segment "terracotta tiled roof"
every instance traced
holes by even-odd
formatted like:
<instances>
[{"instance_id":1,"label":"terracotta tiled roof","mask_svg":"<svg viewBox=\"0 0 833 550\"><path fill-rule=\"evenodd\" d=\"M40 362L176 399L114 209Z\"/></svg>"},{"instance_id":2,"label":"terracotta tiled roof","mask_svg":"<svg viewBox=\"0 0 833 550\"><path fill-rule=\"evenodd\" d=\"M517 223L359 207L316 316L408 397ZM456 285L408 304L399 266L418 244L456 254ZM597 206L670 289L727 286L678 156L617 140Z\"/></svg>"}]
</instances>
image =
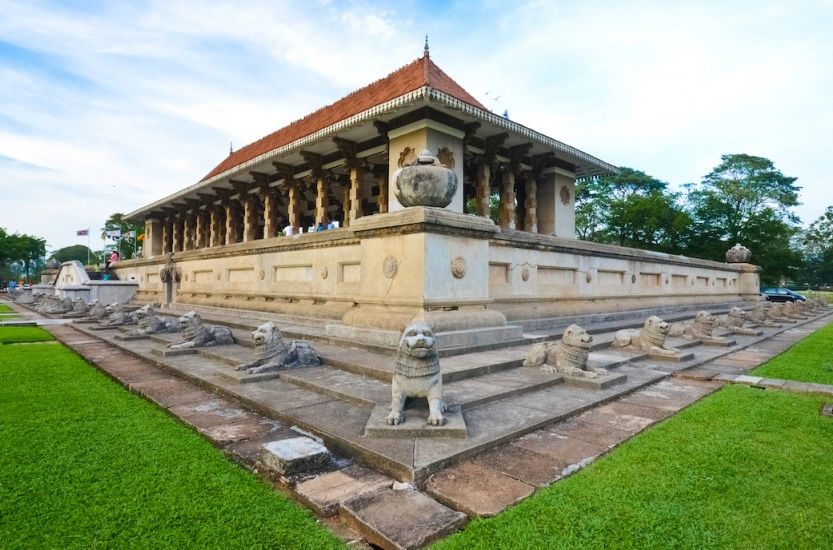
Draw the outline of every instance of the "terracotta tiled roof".
<instances>
[{"instance_id":1,"label":"terracotta tiled roof","mask_svg":"<svg viewBox=\"0 0 833 550\"><path fill-rule=\"evenodd\" d=\"M476 107L486 110L486 108L435 64L428 56L424 56L398 70L305 117L234 152L225 159L200 181L203 181L279 147L283 146L375 106L425 86L441 91Z\"/></svg>"}]
</instances>

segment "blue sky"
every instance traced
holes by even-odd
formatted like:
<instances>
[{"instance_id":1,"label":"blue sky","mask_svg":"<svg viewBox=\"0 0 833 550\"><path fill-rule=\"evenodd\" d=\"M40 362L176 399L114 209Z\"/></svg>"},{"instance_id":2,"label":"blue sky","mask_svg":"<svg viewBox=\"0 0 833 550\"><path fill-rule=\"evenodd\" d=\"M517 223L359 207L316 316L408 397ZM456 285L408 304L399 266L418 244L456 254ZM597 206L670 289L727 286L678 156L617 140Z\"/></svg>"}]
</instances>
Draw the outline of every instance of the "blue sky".
<instances>
[{"instance_id":1,"label":"blue sky","mask_svg":"<svg viewBox=\"0 0 833 550\"><path fill-rule=\"evenodd\" d=\"M197 181L226 155L230 141L238 148L421 56L424 33L429 32L432 59L491 109L614 164L635 167L677 186L701 179L727 152L767 156L803 187L798 215L808 224L833 202L827 167L833 140L833 1L570 2L315 2L191 2L172 0L142 2L0 2L0 227L44 236L52 249L85 241L74 236L77 229L98 229L112 212L127 212Z\"/></svg>"}]
</instances>

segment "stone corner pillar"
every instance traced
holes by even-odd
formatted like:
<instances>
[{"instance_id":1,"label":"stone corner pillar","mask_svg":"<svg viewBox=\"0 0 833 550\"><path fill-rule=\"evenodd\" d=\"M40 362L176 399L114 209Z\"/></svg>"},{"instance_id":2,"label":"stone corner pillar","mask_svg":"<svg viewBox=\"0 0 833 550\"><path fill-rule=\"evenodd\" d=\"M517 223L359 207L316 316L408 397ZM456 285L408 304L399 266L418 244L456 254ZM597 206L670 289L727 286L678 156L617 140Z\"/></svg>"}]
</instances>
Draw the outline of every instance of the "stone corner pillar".
<instances>
[{"instance_id":1,"label":"stone corner pillar","mask_svg":"<svg viewBox=\"0 0 833 550\"><path fill-rule=\"evenodd\" d=\"M163 226L162 221L156 218L147 218L145 221L145 234L143 250L143 257L148 258L163 254Z\"/></svg>"},{"instance_id":2,"label":"stone corner pillar","mask_svg":"<svg viewBox=\"0 0 833 550\"><path fill-rule=\"evenodd\" d=\"M550 234L565 238L575 239L575 174L566 170L555 167L550 167L542 170L537 186L537 197L536 206L538 233Z\"/></svg>"}]
</instances>

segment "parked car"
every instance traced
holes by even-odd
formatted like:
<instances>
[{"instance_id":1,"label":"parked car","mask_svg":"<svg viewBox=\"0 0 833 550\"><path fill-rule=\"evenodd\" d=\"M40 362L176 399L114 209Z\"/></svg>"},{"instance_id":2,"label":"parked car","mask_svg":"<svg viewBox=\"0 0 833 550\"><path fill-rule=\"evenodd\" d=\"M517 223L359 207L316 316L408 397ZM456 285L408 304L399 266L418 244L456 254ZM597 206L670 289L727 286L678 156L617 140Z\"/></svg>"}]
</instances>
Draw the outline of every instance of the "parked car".
<instances>
[{"instance_id":1,"label":"parked car","mask_svg":"<svg viewBox=\"0 0 833 550\"><path fill-rule=\"evenodd\" d=\"M786 302L805 301L807 297L784 288L762 288L761 293L768 301L775 302Z\"/></svg>"}]
</instances>

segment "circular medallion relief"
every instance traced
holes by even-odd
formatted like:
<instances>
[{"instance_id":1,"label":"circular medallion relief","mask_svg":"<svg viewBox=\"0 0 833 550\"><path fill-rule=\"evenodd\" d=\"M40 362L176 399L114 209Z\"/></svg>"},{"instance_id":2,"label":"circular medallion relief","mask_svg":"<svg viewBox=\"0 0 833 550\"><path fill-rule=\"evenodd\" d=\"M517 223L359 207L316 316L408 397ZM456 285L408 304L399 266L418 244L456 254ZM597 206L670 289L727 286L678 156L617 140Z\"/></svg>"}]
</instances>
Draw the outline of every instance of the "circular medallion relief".
<instances>
[{"instance_id":1,"label":"circular medallion relief","mask_svg":"<svg viewBox=\"0 0 833 550\"><path fill-rule=\"evenodd\" d=\"M189 279L189 275L186 273L184 277L184 280L187 282Z\"/></svg>"},{"instance_id":2,"label":"circular medallion relief","mask_svg":"<svg viewBox=\"0 0 833 550\"><path fill-rule=\"evenodd\" d=\"M260 280L264 280L265 276L265 272L264 270L260 270L259 275Z\"/></svg>"},{"instance_id":3,"label":"circular medallion relief","mask_svg":"<svg viewBox=\"0 0 833 550\"><path fill-rule=\"evenodd\" d=\"M668 278L665 279L665 283L667 286L670 282Z\"/></svg>"},{"instance_id":4,"label":"circular medallion relief","mask_svg":"<svg viewBox=\"0 0 833 550\"><path fill-rule=\"evenodd\" d=\"M392 279L397 275L398 265L396 260L393 256L389 256L384 259L383 264L383 274L387 279Z\"/></svg>"},{"instance_id":5,"label":"circular medallion relief","mask_svg":"<svg viewBox=\"0 0 833 550\"><path fill-rule=\"evenodd\" d=\"M328 270L326 266L323 266L320 271L320 275L322 279L327 279L328 275Z\"/></svg>"},{"instance_id":6,"label":"circular medallion relief","mask_svg":"<svg viewBox=\"0 0 833 550\"><path fill-rule=\"evenodd\" d=\"M632 274L631 278L631 282L634 283L636 282L636 278L635 274Z\"/></svg>"},{"instance_id":7,"label":"circular medallion relief","mask_svg":"<svg viewBox=\"0 0 833 550\"><path fill-rule=\"evenodd\" d=\"M561 202L565 205L569 205L571 200L571 193L568 187L562 185L560 189L560 196Z\"/></svg>"},{"instance_id":8,"label":"circular medallion relief","mask_svg":"<svg viewBox=\"0 0 833 550\"><path fill-rule=\"evenodd\" d=\"M467 269L467 263L464 257L458 256L453 258L451 264L451 272L454 278L461 279L466 275Z\"/></svg>"},{"instance_id":9,"label":"circular medallion relief","mask_svg":"<svg viewBox=\"0 0 833 550\"><path fill-rule=\"evenodd\" d=\"M140 278L140 282L144 282L144 275L141 275Z\"/></svg>"},{"instance_id":10,"label":"circular medallion relief","mask_svg":"<svg viewBox=\"0 0 833 550\"><path fill-rule=\"evenodd\" d=\"M586 274L585 279L587 283L593 282L592 281L592 274L589 270Z\"/></svg>"},{"instance_id":11,"label":"circular medallion relief","mask_svg":"<svg viewBox=\"0 0 833 550\"><path fill-rule=\"evenodd\" d=\"M216 278L218 281L221 280L221 272L218 272L216 276Z\"/></svg>"},{"instance_id":12,"label":"circular medallion relief","mask_svg":"<svg viewBox=\"0 0 833 550\"><path fill-rule=\"evenodd\" d=\"M528 281L530 274L529 268L525 266L522 270L521 273L521 277L524 282Z\"/></svg>"}]
</instances>

